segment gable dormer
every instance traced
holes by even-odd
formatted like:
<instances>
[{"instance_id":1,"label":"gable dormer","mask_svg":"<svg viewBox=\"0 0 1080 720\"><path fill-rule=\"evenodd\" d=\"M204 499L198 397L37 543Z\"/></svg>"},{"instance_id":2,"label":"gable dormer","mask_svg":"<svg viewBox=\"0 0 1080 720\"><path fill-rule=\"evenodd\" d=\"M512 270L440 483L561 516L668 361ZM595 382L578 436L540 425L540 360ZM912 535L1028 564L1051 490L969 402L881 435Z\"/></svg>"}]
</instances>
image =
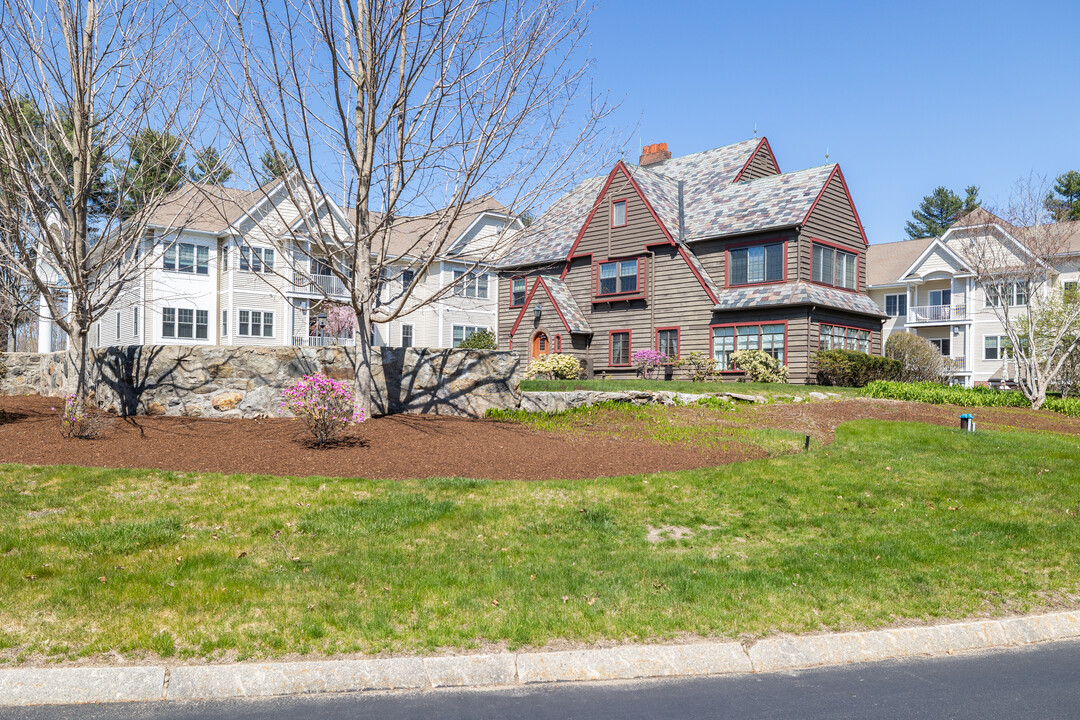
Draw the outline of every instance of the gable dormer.
<instances>
[{"instance_id":1,"label":"gable dormer","mask_svg":"<svg viewBox=\"0 0 1080 720\"><path fill-rule=\"evenodd\" d=\"M767 138L763 137L736 177L734 182L747 181L780 174L778 164L768 142Z\"/></svg>"}]
</instances>

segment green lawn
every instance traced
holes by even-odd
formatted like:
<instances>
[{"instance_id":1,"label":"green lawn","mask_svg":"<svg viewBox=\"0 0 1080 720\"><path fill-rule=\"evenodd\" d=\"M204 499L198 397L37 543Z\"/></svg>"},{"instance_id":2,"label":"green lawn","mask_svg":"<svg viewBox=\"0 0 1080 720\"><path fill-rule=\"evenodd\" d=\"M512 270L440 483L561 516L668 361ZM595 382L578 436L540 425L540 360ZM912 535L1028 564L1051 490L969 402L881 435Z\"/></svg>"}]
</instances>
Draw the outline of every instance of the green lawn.
<instances>
[{"instance_id":1,"label":"green lawn","mask_svg":"<svg viewBox=\"0 0 1080 720\"><path fill-rule=\"evenodd\" d=\"M804 396L813 391L837 393L846 397L860 397L864 392L859 388L828 387L769 383L749 383L695 382L684 380L655 380L629 379L627 380L530 380L522 381L521 386L523 391L567 391L576 390L629 391L633 390L664 391L705 394L729 392L747 394L762 394L768 396L784 394Z\"/></svg>"},{"instance_id":2,"label":"green lawn","mask_svg":"<svg viewBox=\"0 0 1080 720\"><path fill-rule=\"evenodd\" d=\"M904 619L931 620L1078 604L1080 533L1079 441L1074 437L1016 432L970 434L928 425L862 421L840 426L833 446L703 471L573 482L489 482L453 479L408 482L174 474L150 471L0 466L0 657L17 662L36 655L64 658L116 651L141 651L183 657L276 657L287 653L406 652L504 642L509 647L538 646L552 640L652 640L687 633L723 637L885 626ZM649 542L648 528L686 527L694 536Z\"/></svg>"}]
</instances>

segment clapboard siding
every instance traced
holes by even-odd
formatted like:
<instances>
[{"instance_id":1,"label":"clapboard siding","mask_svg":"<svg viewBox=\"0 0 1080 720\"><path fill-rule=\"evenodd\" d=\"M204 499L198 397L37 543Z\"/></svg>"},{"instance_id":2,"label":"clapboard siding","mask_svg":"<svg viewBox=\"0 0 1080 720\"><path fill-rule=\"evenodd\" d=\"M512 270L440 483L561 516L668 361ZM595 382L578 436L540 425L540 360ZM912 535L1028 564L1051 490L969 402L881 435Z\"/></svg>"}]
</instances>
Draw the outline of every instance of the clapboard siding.
<instances>
[{"instance_id":1,"label":"clapboard siding","mask_svg":"<svg viewBox=\"0 0 1080 720\"><path fill-rule=\"evenodd\" d=\"M756 151L751 160L740 176L740 180L751 180L774 175L779 174L779 169L775 159L766 143L762 143Z\"/></svg>"},{"instance_id":2,"label":"clapboard siding","mask_svg":"<svg viewBox=\"0 0 1080 720\"><path fill-rule=\"evenodd\" d=\"M792 281L799 277L799 265L798 250L795 246L798 236L791 232L777 232L773 231L721 240L710 240L694 243L692 248L709 275L718 287L725 287L727 278L726 260L728 248L757 242L780 240L787 243L787 280Z\"/></svg>"},{"instance_id":3,"label":"clapboard siding","mask_svg":"<svg viewBox=\"0 0 1080 720\"><path fill-rule=\"evenodd\" d=\"M562 272L562 263L554 267L538 267L521 270L507 271L500 272L498 276L498 309L497 336L499 349L513 349L521 352L525 347L520 338L524 337L523 328L530 327L524 318L518 332L517 342L511 347L511 330L521 311L520 307L511 308L512 280L517 277L524 277L528 279L526 287L527 292L532 290L533 278L541 274L558 275Z\"/></svg>"},{"instance_id":4,"label":"clapboard siding","mask_svg":"<svg viewBox=\"0 0 1080 720\"><path fill-rule=\"evenodd\" d=\"M812 240L817 239L845 247L859 254L859 289L866 288L866 247L852 206L839 175L832 177L806 222L801 233L800 251L800 265L805 273L805 279L810 280L811 264Z\"/></svg>"},{"instance_id":5,"label":"clapboard siding","mask_svg":"<svg viewBox=\"0 0 1080 720\"><path fill-rule=\"evenodd\" d=\"M592 254L595 261L640 254L644 251L646 245L668 242L665 233L629 180L626 174L620 169L615 175L605 194L600 200L574 251L575 256ZM627 200L626 224L617 228L610 228L611 203L620 200Z\"/></svg>"}]
</instances>

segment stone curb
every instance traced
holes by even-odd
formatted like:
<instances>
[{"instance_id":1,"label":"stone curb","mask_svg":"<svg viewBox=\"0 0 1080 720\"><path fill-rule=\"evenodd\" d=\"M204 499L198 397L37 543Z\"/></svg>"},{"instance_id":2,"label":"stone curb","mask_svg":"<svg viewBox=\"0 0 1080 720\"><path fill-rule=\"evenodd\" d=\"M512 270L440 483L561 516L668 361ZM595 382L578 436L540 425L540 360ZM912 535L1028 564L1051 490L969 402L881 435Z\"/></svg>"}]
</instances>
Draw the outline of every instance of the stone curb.
<instances>
[{"instance_id":1,"label":"stone curb","mask_svg":"<svg viewBox=\"0 0 1080 720\"><path fill-rule=\"evenodd\" d=\"M412 690L452 687L502 687L541 683L594 681L778 672L854 663L952 654L958 652L1020 646L1080 637L1080 610L1036 616L877 631L766 638L747 647L737 642L624 646L592 650L382 659L164 667L0 669L0 706L18 706L174 700L210 700L318 693Z\"/></svg>"}]
</instances>

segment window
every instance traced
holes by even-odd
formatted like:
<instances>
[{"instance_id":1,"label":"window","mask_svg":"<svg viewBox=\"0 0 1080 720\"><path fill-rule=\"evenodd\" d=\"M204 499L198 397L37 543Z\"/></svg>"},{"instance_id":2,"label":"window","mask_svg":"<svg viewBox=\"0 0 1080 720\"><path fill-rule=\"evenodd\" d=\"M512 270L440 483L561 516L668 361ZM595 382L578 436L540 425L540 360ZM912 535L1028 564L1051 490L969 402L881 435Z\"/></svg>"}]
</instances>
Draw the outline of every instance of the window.
<instances>
[{"instance_id":1,"label":"window","mask_svg":"<svg viewBox=\"0 0 1080 720\"><path fill-rule=\"evenodd\" d=\"M947 357L951 354L951 338L930 338L929 342L939 350L942 356Z\"/></svg>"},{"instance_id":2,"label":"window","mask_svg":"<svg viewBox=\"0 0 1080 720\"><path fill-rule=\"evenodd\" d=\"M984 360L1002 360L1008 358L1010 354L1011 343L1008 336L984 336Z\"/></svg>"},{"instance_id":3,"label":"window","mask_svg":"<svg viewBox=\"0 0 1080 720\"><path fill-rule=\"evenodd\" d=\"M195 335L196 339L204 340L208 339L208 311L204 310L196 310L195 315Z\"/></svg>"},{"instance_id":4,"label":"window","mask_svg":"<svg viewBox=\"0 0 1080 720\"><path fill-rule=\"evenodd\" d=\"M615 201L612 205L612 210L611 227L621 227L627 225L626 213L627 203L624 199L619 201Z\"/></svg>"},{"instance_id":5,"label":"window","mask_svg":"<svg viewBox=\"0 0 1080 720\"><path fill-rule=\"evenodd\" d=\"M177 309L177 337L190 339L193 338L194 330L194 311L191 309L181 309Z\"/></svg>"},{"instance_id":6,"label":"window","mask_svg":"<svg viewBox=\"0 0 1080 720\"><path fill-rule=\"evenodd\" d=\"M816 243L812 247L812 272L811 279L815 282L850 289L857 289L858 261L858 255Z\"/></svg>"},{"instance_id":7,"label":"window","mask_svg":"<svg viewBox=\"0 0 1080 720\"><path fill-rule=\"evenodd\" d=\"M140 332L139 326L140 314L140 309L137 307L133 309L133 335L138 337Z\"/></svg>"},{"instance_id":8,"label":"window","mask_svg":"<svg viewBox=\"0 0 1080 720\"><path fill-rule=\"evenodd\" d=\"M401 347L408 348L413 346L413 325L403 323L401 326Z\"/></svg>"},{"instance_id":9,"label":"window","mask_svg":"<svg viewBox=\"0 0 1080 720\"><path fill-rule=\"evenodd\" d=\"M208 269L209 247L187 243L174 243L165 249L163 259L163 269L187 273L194 273L202 275L208 275Z\"/></svg>"},{"instance_id":10,"label":"window","mask_svg":"<svg viewBox=\"0 0 1080 720\"><path fill-rule=\"evenodd\" d=\"M1028 293L1028 285L1026 281L995 284L985 286L986 300L986 307L993 307L1005 304L1012 306L1022 306L1027 304Z\"/></svg>"},{"instance_id":11,"label":"window","mask_svg":"<svg viewBox=\"0 0 1080 720\"><path fill-rule=\"evenodd\" d=\"M219 252L220 265L222 271L228 271L229 248L223 246Z\"/></svg>"},{"instance_id":12,"label":"window","mask_svg":"<svg viewBox=\"0 0 1080 720\"><path fill-rule=\"evenodd\" d=\"M763 350L778 360L781 364L785 364L785 349L786 329L784 323L776 324L752 324L712 327L712 353L718 370L730 371L735 369L729 356L737 350Z\"/></svg>"},{"instance_id":13,"label":"window","mask_svg":"<svg viewBox=\"0 0 1080 720\"><path fill-rule=\"evenodd\" d=\"M467 272L460 270L453 270L453 277L454 286L453 295L461 297L487 299L489 291L488 274L478 271Z\"/></svg>"},{"instance_id":14,"label":"window","mask_svg":"<svg viewBox=\"0 0 1080 720\"><path fill-rule=\"evenodd\" d=\"M657 331L657 350L672 359L678 358L679 354L679 329L661 329Z\"/></svg>"},{"instance_id":15,"label":"window","mask_svg":"<svg viewBox=\"0 0 1080 720\"><path fill-rule=\"evenodd\" d=\"M526 297L527 279L523 277L519 278L513 278L511 282L511 296L510 307L519 307L524 305Z\"/></svg>"},{"instance_id":16,"label":"window","mask_svg":"<svg viewBox=\"0 0 1080 720\"><path fill-rule=\"evenodd\" d=\"M162 308L162 336L168 338L176 337L176 329L175 325L176 321L176 310L173 308Z\"/></svg>"},{"instance_id":17,"label":"window","mask_svg":"<svg viewBox=\"0 0 1080 720\"><path fill-rule=\"evenodd\" d=\"M871 350L871 344L872 336L869 330L835 325L821 324L819 328L819 350L853 350L869 354Z\"/></svg>"},{"instance_id":18,"label":"window","mask_svg":"<svg viewBox=\"0 0 1080 720\"><path fill-rule=\"evenodd\" d=\"M416 275L416 271L409 269L402 271L400 278L402 290L403 292L409 289L413 283Z\"/></svg>"},{"instance_id":19,"label":"window","mask_svg":"<svg viewBox=\"0 0 1080 720\"><path fill-rule=\"evenodd\" d=\"M487 328L479 326L472 326L454 325L452 328L452 346L456 348L460 346L461 343L475 332L482 330L486 330Z\"/></svg>"},{"instance_id":20,"label":"window","mask_svg":"<svg viewBox=\"0 0 1080 720\"><path fill-rule=\"evenodd\" d=\"M951 290L933 290L929 292L930 306L948 306L951 302Z\"/></svg>"},{"instance_id":21,"label":"window","mask_svg":"<svg viewBox=\"0 0 1080 720\"><path fill-rule=\"evenodd\" d=\"M784 277L784 243L779 243L764 245L760 245L734 249L729 251L729 260L730 266L729 285L738 285L782 281Z\"/></svg>"},{"instance_id":22,"label":"window","mask_svg":"<svg viewBox=\"0 0 1080 720\"><path fill-rule=\"evenodd\" d=\"M561 335L555 335L553 342L553 351L556 353L562 353L562 346Z\"/></svg>"},{"instance_id":23,"label":"window","mask_svg":"<svg viewBox=\"0 0 1080 720\"><path fill-rule=\"evenodd\" d=\"M241 336L264 337L273 337L273 312L263 311L259 311L239 310L238 334Z\"/></svg>"},{"instance_id":24,"label":"window","mask_svg":"<svg viewBox=\"0 0 1080 720\"><path fill-rule=\"evenodd\" d=\"M1074 301L1077 297L1078 281L1067 281L1063 283L1064 293L1066 298Z\"/></svg>"},{"instance_id":25,"label":"window","mask_svg":"<svg viewBox=\"0 0 1080 720\"><path fill-rule=\"evenodd\" d=\"M228 334L228 311L223 309L221 316L221 334L224 339Z\"/></svg>"},{"instance_id":26,"label":"window","mask_svg":"<svg viewBox=\"0 0 1080 720\"><path fill-rule=\"evenodd\" d=\"M885 310L887 316L894 317L906 317L907 313L907 295L906 294L890 294L885 296Z\"/></svg>"},{"instance_id":27,"label":"window","mask_svg":"<svg viewBox=\"0 0 1080 720\"><path fill-rule=\"evenodd\" d=\"M598 296L630 293L637 292L639 285L639 257L634 259L599 263Z\"/></svg>"},{"instance_id":28,"label":"window","mask_svg":"<svg viewBox=\"0 0 1080 720\"><path fill-rule=\"evenodd\" d=\"M630 365L630 354L631 335L630 331L612 331L609 336L609 365L613 366Z\"/></svg>"},{"instance_id":29,"label":"window","mask_svg":"<svg viewBox=\"0 0 1080 720\"><path fill-rule=\"evenodd\" d=\"M264 248L242 247L240 250L240 270L258 273L269 273L273 271L274 263L274 250L270 248Z\"/></svg>"}]
</instances>

